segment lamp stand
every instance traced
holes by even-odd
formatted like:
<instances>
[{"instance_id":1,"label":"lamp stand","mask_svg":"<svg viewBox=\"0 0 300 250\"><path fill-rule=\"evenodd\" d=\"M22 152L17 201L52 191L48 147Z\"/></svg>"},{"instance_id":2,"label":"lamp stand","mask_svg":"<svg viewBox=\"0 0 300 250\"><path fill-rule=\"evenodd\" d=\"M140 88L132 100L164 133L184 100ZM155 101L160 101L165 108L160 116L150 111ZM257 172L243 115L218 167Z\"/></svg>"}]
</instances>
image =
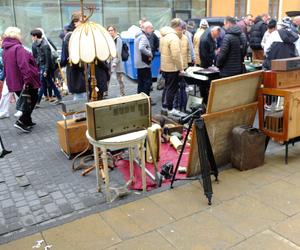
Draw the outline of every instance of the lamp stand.
<instances>
[{"instance_id":1,"label":"lamp stand","mask_svg":"<svg viewBox=\"0 0 300 250\"><path fill-rule=\"evenodd\" d=\"M91 64L91 92L92 90L91 95L91 101L97 101L98 99L98 95L96 89L96 85L95 70L95 64L93 61Z\"/></svg>"}]
</instances>

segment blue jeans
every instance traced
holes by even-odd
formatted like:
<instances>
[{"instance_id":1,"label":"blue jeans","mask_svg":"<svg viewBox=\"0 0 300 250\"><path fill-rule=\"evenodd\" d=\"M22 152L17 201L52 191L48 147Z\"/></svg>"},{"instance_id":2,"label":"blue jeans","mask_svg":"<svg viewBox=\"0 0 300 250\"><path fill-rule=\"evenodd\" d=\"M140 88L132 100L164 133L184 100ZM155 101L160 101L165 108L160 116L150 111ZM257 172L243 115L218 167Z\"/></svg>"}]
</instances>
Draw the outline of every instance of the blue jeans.
<instances>
[{"instance_id":1,"label":"blue jeans","mask_svg":"<svg viewBox=\"0 0 300 250\"><path fill-rule=\"evenodd\" d=\"M59 91L54 83L53 78L53 74L48 72L46 78L44 75L45 70L44 67L40 67L40 76L41 86L38 95L38 102L39 104L43 95L47 95L47 89L49 89L53 90L55 95L59 100L62 99L61 95ZM49 93L53 92L51 91L49 90Z\"/></svg>"}]
</instances>

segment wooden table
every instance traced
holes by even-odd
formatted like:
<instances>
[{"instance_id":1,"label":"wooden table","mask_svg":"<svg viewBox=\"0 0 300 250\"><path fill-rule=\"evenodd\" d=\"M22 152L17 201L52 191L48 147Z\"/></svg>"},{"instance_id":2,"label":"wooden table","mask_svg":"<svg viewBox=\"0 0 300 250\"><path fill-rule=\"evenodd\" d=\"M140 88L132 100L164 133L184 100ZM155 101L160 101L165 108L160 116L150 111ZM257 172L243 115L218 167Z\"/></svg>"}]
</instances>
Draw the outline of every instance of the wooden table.
<instances>
[{"instance_id":1,"label":"wooden table","mask_svg":"<svg viewBox=\"0 0 300 250\"><path fill-rule=\"evenodd\" d=\"M94 150L94 157L96 170L97 182L97 189L99 193L101 191L102 177L100 176L99 165L99 147L102 153L101 156L102 158L105 177L105 188L106 198L107 202L111 202L110 182L109 177L108 163L107 150L110 149L129 148L130 176L130 180L126 185L132 184L134 181L134 152L134 148L137 147L138 149L139 159L141 160L142 178L142 182L143 192L146 192L146 180L145 157L145 142L147 135L147 130L143 130L131 133L123 135L109 138L101 140L94 140L89 134L87 130L86 135L89 141L93 146Z\"/></svg>"}]
</instances>

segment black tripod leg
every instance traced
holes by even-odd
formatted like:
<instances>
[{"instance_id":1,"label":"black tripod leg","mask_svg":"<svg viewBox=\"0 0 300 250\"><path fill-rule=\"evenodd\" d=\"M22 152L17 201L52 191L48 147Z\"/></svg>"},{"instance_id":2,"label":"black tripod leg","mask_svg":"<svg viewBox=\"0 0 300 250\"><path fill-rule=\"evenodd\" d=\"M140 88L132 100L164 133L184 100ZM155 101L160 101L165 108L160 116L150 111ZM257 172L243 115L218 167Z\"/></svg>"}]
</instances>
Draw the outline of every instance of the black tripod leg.
<instances>
[{"instance_id":1,"label":"black tripod leg","mask_svg":"<svg viewBox=\"0 0 300 250\"><path fill-rule=\"evenodd\" d=\"M194 119L193 118L189 121L189 125L186 136L185 137L183 145L181 150L180 153L179 157L176 164L175 170L173 174L170 186L171 190L173 188L173 184L175 180L176 176L183 153L185 149L186 144L188 139L188 136L192 128L193 123Z\"/></svg>"},{"instance_id":2,"label":"black tripod leg","mask_svg":"<svg viewBox=\"0 0 300 250\"><path fill-rule=\"evenodd\" d=\"M267 148L270 140L270 138L271 137L267 136L265 142L265 152Z\"/></svg>"},{"instance_id":3,"label":"black tripod leg","mask_svg":"<svg viewBox=\"0 0 300 250\"><path fill-rule=\"evenodd\" d=\"M209 138L206 127L204 122L203 120L204 127L204 131L207 144L207 148L208 158L210 165L211 169L211 173L215 176L215 181L218 182L218 170L213 153L213 152Z\"/></svg>"},{"instance_id":4,"label":"black tripod leg","mask_svg":"<svg viewBox=\"0 0 300 250\"><path fill-rule=\"evenodd\" d=\"M209 160L209 156L208 152L209 150L209 146L207 146L211 143L207 139L207 134L205 126L203 119L197 119L195 122L198 147L198 151L200 162L203 185L204 193L208 200L208 205L211 205L211 201L213 193L212 189L211 176L211 164Z\"/></svg>"}]
</instances>

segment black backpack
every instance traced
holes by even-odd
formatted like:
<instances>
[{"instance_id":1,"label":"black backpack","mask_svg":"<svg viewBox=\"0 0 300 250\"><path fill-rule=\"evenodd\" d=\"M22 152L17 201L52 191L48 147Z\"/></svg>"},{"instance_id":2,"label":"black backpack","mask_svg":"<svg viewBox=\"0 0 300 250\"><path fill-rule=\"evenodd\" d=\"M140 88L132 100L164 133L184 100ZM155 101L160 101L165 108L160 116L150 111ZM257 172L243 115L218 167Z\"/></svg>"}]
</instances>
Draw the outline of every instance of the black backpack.
<instances>
[{"instance_id":1,"label":"black backpack","mask_svg":"<svg viewBox=\"0 0 300 250\"><path fill-rule=\"evenodd\" d=\"M117 39L120 39L122 42L122 46L121 57L122 61L124 61L124 62L128 60L129 56L129 49L126 43L122 41L123 40L119 37L118 38L114 40L115 44L117 44Z\"/></svg>"},{"instance_id":2,"label":"black backpack","mask_svg":"<svg viewBox=\"0 0 300 250\"><path fill-rule=\"evenodd\" d=\"M122 61L127 61L129 57L129 49L126 43L122 41L122 50L121 55Z\"/></svg>"}]
</instances>

